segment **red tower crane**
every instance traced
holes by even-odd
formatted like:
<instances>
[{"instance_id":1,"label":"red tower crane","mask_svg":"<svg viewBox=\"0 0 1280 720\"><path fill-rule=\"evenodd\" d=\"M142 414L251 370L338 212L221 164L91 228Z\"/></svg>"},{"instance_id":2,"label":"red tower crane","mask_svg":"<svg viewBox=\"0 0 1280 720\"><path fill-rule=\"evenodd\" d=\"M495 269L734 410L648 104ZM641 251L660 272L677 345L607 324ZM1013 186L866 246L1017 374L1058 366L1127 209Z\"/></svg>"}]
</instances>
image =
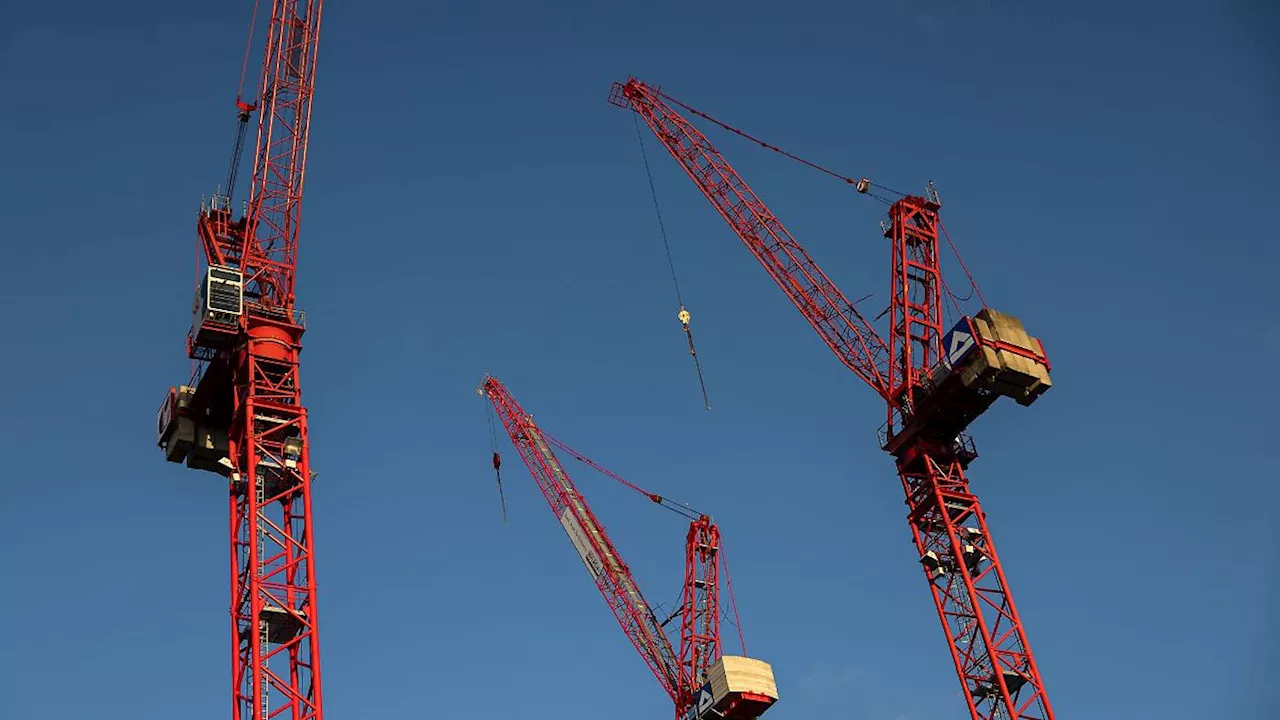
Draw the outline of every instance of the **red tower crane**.
<instances>
[{"instance_id":1,"label":"red tower crane","mask_svg":"<svg viewBox=\"0 0 1280 720\"><path fill-rule=\"evenodd\" d=\"M265 49L256 103L237 98L238 127L226 188L202 203L196 221L200 261L192 323L185 342L193 367L190 383L170 390L158 413L158 442L168 461L227 477L230 498L231 618L233 720L319 720L323 717L311 507L312 488L306 411L300 397L299 356L306 319L295 303L298 239L322 0L273 0L265 32ZM248 122L255 111L259 119L249 194L239 218L234 217L231 200Z\"/></svg>"},{"instance_id":2,"label":"red tower crane","mask_svg":"<svg viewBox=\"0 0 1280 720\"><path fill-rule=\"evenodd\" d=\"M477 391L490 402L551 509L557 517L621 627L673 702L677 720L714 717L730 720L754 720L777 700L777 691L769 664L742 656L723 656L720 629L719 571L724 562L719 530L709 517L640 488L595 463L542 430L497 379L487 376ZM681 620L678 653L665 628L675 615L660 621L649 605L625 562L557 457L553 445L613 479L691 520L686 540L686 567L679 614ZM494 467L500 467L500 459L495 452Z\"/></svg>"},{"instance_id":3,"label":"red tower crane","mask_svg":"<svg viewBox=\"0 0 1280 720\"><path fill-rule=\"evenodd\" d=\"M637 113L841 361L887 402L888 419L879 434L882 447L894 457L907 501L909 523L972 718L1053 720L1053 713L977 497L972 493L964 470L978 454L964 430L1002 394L1028 406L1049 387L1049 362L1039 341L1027 335L1018 319L986 307L947 330L942 319L944 285L939 264L939 198L907 195L891 203L884 233L893 246L889 340L885 342L707 139L671 106L675 105L773 150L783 152L684 104L636 78L613 85L609 102ZM837 175L866 195L878 185ZM784 152L811 167L836 174Z\"/></svg>"}]
</instances>

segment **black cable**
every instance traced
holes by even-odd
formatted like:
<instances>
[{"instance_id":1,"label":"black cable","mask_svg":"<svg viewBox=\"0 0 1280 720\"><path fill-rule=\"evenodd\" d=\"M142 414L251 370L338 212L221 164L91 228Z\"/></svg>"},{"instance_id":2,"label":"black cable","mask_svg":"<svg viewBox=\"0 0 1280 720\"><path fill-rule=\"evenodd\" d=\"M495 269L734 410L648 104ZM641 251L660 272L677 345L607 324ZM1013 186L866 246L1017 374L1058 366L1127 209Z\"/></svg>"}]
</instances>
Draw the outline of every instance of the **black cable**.
<instances>
[{"instance_id":1,"label":"black cable","mask_svg":"<svg viewBox=\"0 0 1280 720\"><path fill-rule=\"evenodd\" d=\"M797 162L851 185L858 185L859 181L849 176L838 173L823 166L798 156L766 142L688 105L658 90L657 94L688 111L728 131ZM867 185L901 196L906 194L880 184L867 180ZM893 204L888 200L872 195L878 199Z\"/></svg>"},{"instance_id":2,"label":"black cable","mask_svg":"<svg viewBox=\"0 0 1280 720\"><path fill-rule=\"evenodd\" d=\"M667 235L659 204L650 164L648 160L642 133L639 125L638 114L633 113L633 119L635 126L653 202L659 225L660 231L679 305L684 307Z\"/></svg>"},{"instance_id":3,"label":"black cable","mask_svg":"<svg viewBox=\"0 0 1280 720\"><path fill-rule=\"evenodd\" d=\"M486 402L485 406L491 444L493 463L504 523L507 524L508 518L505 502L505 495L502 484L500 469L501 464L500 455L497 448L497 439L494 418L494 412L491 402Z\"/></svg>"},{"instance_id":4,"label":"black cable","mask_svg":"<svg viewBox=\"0 0 1280 720\"><path fill-rule=\"evenodd\" d=\"M642 132L639 123L638 114L633 114L633 119L656 214L680 310L680 318L688 340L690 353L693 359L700 386L704 406L707 410L711 410L703 375L688 322L689 315L683 302L680 290L663 218L661 214L656 188L648 159Z\"/></svg>"}]
</instances>

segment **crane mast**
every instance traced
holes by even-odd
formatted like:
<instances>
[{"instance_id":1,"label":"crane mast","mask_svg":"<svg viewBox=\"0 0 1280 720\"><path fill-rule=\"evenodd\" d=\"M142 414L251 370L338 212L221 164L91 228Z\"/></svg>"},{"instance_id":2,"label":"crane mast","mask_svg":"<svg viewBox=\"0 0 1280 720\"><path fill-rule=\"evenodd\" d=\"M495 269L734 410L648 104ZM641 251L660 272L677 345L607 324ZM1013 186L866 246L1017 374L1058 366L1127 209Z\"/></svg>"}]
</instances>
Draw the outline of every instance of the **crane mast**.
<instances>
[{"instance_id":1,"label":"crane mast","mask_svg":"<svg viewBox=\"0 0 1280 720\"><path fill-rule=\"evenodd\" d=\"M680 643L681 673L680 695L676 702L677 718L694 706L697 692L706 682L708 672L723 654L720 632L719 569L720 532L717 526L706 516L700 516L691 523L686 539L685 573L682 598Z\"/></svg>"},{"instance_id":2,"label":"crane mast","mask_svg":"<svg viewBox=\"0 0 1280 720\"><path fill-rule=\"evenodd\" d=\"M158 413L158 443L168 460L224 476L229 487L233 720L319 720L323 718L311 507L312 480L306 411L301 398L299 358L306 317L294 304L301 206L322 0L274 0L270 5L257 103L236 102L239 126L226 189L202 203L195 223L203 262L186 345L194 367L190 383L170 390ZM259 115L249 195L238 218L230 201L246 124L254 111Z\"/></svg>"},{"instance_id":3,"label":"crane mast","mask_svg":"<svg viewBox=\"0 0 1280 720\"><path fill-rule=\"evenodd\" d=\"M970 490L965 468L978 455L964 430L1002 393L1027 406L1049 387L1048 360L1039 341L1027 335L1016 318L985 308L944 333L938 241L940 202L934 197L905 196L891 204L885 236L893 243L889 342L884 341L799 245L707 138L670 105L680 103L635 78L612 85L610 103L637 113L841 361L887 402L888 420L880 432L881 446L893 455L906 497L910 527L972 719L1052 720L1053 713L977 498ZM866 179L856 182L859 192L868 192Z\"/></svg>"},{"instance_id":4,"label":"crane mast","mask_svg":"<svg viewBox=\"0 0 1280 720\"><path fill-rule=\"evenodd\" d=\"M754 720L776 701L777 693L769 664L743 657L723 655L720 633L719 574L721 550L720 531L708 516L698 514L639 488L597 464L540 429L501 382L487 376L477 391L489 400L547 503L561 524L621 627L673 702L677 720L718 717L730 720ZM686 538L685 573L681 598L679 655L665 632L666 621L660 621L647 602L627 565L555 454L555 446L601 472L692 519Z\"/></svg>"}]
</instances>

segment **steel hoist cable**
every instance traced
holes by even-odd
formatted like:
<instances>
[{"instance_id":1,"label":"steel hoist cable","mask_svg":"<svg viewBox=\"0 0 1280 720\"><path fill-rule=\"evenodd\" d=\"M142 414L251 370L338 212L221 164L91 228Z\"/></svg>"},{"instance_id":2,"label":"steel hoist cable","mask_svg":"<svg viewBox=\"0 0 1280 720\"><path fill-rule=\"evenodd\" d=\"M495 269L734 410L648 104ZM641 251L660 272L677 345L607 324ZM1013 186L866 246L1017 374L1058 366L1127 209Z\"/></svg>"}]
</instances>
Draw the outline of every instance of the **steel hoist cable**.
<instances>
[{"instance_id":1,"label":"steel hoist cable","mask_svg":"<svg viewBox=\"0 0 1280 720\"><path fill-rule=\"evenodd\" d=\"M677 301L680 309L677 315L687 339L689 351L694 363L705 409L711 409L708 398L705 383L690 326L691 315L684 305L673 260L668 237L661 212L654 181L638 118L633 113L633 119L649 186L672 279Z\"/></svg>"},{"instance_id":2,"label":"steel hoist cable","mask_svg":"<svg viewBox=\"0 0 1280 720\"><path fill-rule=\"evenodd\" d=\"M501 506L504 525L508 523L508 518L501 476L501 458L497 448L497 438L494 419L494 412L491 404L486 403L486 415L491 443L492 459L492 463L496 478L497 487L500 499Z\"/></svg>"}]
</instances>

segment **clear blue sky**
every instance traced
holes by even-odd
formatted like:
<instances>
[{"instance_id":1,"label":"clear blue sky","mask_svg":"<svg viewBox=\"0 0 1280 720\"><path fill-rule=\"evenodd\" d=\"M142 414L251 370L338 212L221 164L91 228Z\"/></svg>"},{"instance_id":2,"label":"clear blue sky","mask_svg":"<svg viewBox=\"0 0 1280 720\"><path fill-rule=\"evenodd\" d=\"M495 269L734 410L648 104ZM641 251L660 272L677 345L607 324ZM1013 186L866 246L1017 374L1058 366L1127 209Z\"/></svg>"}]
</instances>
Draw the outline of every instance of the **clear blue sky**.
<instances>
[{"instance_id":1,"label":"clear blue sky","mask_svg":"<svg viewBox=\"0 0 1280 720\"><path fill-rule=\"evenodd\" d=\"M620 473L714 513L725 535L751 653L773 662L783 698L768 717L912 720L961 716L959 689L911 546L892 460L874 444L883 406L840 366L670 159L648 145L714 408L699 407L630 116L604 102L611 82L632 73L781 146L902 190L938 183L948 225L993 305L1021 316L1051 352L1056 387L1031 409L1002 402L973 428L983 455L972 468L1053 702L1062 718L1257 718L1276 697L1275 461L1262 447L1275 436L1275 227L1280 17L1264 3L905 1L873 3L560 3L329 3L325 11L304 217L300 297L309 318L303 374L312 423L323 670L329 718L663 718L670 705L611 619L568 543L505 442L510 525L500 522L482 402L473 391L485 370L497 374L546 427ZM155 409L168 386L185 379L196 203L223 178L234 122L231 109L250 3L7 3L0 11L0 62L7 108L0 116L5 325L0 420L3 467L0 716L212 720L229 714L226 490L220 479L166 464L153 446ZM711 136L848 295L884 306L889 264L874 205L837 183L719 132ZM579 478L652 600L670 602L679 584L684 525L678 519L582 471Z\"/></svg>"}]
</instances>

